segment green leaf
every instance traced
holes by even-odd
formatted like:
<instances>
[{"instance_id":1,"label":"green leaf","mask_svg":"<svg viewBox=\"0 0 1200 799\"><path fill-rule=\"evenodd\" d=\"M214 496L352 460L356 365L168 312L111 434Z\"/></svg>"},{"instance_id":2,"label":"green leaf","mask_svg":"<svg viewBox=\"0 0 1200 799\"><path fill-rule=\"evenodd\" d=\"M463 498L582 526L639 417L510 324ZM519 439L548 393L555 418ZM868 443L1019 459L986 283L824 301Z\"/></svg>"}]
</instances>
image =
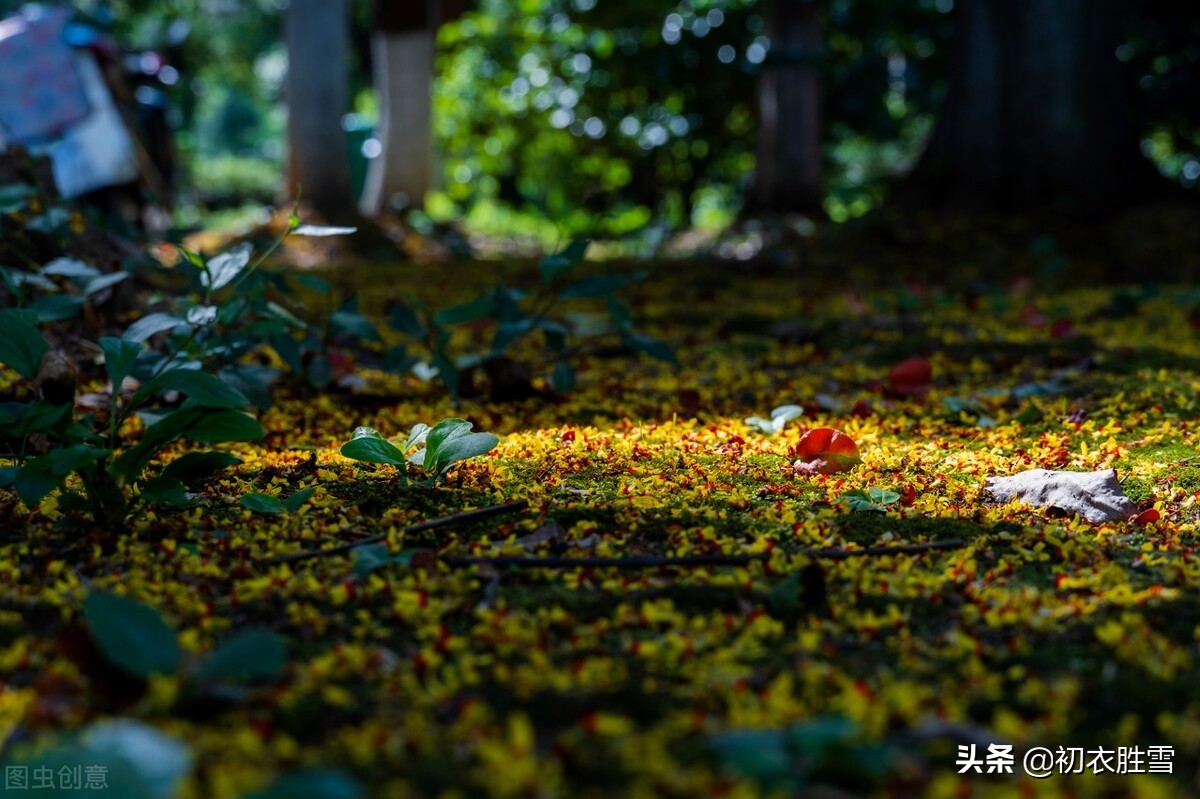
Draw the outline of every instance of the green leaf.
<instances>
[{"instance_id":1,"label":"green leaf","mask_svg":"<svg viewBox=\"0 0 1200 799\"><path fill-rule=\"evenodd\" d=\"M496 309L495 296L489 292L470 301L446 308L436 313L433 318L434 324L441 326L448 326L468 323L493 316Z\"/></svg>"},{"instance_id":2,"label":"green leaf","mask_svg":"<svg viewBox=\"0 0 1200 799\"><path fill-rule=\"evenodd\" d=\"M364 341L380 341L380 336L374 325L364 316L359 312L357 298L352 297L330 317L330 327L333 332L345 334Z\"/></svg>"},{"instance_id":3,"label":"green leaf","mask_svg":"<svg viewBox=\"0 0 1200 799\"><path fill-rule=\"evenodd\" d=\"M559 394L568 394L574 391L576 383L576 376L575 371L569 364L564 361L560 361L555 367L552 375L551 382L554 391Z\"/></svg>"},{"instance_id":4,"label":"green leaf","mask_svg":"<svg viewBox=\"0 0 1200 799\"><path fill-rule=\"evenodd\" d=\"M304 504L308 501L315 492L315 487L310 487L294 493L282 501L282 504L288 513L294 513Z\"/></svg>"},{"instance_id":5,"label":"green leaf","mask_svg":"<svg viewBox=\"0 0 1200 799\"><path fill-rule=\"evenodd\" d=\"M126 280L131 276L125 272L114 272L95 277L90 280L82 287L84 296L89 297Z\"/></svg>"},{"instance_id":6,"label":"green leaf","mask_svg":"<svg viewBox=\"0 0 1200 799\"><path fill-rule=\"evenodd\" d=\"M0 363L8 366L27 378L32 379L36 376L42 356L50 348L34 322L34 315L30 312L17 309L0 310Z\"/></svg>"},{"instance_id":7,"label":"green leaf","mask_svg":"<svg viewBox=\"0 0 1200 799\"><path fill-rule=\"evenodd\" d=\"M106 450L81 444L77 444L52 450L45 454L29 460L21 467L13 482L13 486L24 503L32 508L51 491L60 486L69 473L85 471L108 454Z\"/></svg>"},{"instance_id":8,"label":"green leaf","mask_svg":"<svg viewBox=\"0 0 1200 799\"><path fill-rule=\"evenodd\" d=\"M391 307L389 323L392 328L411 337L419 339L425 338L426 332L416 313L406 304L398 302Z\"/></svg>"},{"instance_id":9,"label":"green leaf","mask_svg":"<svg viewBox=\"0 0 1200 799\"><path fill-rule=\"evenodd\" d=\"M424 466L435 475L440 475L457 462L485 454L496 447L500 439L489 433L471 433L472 424L466 420L453 418L441 421L430 430L426 439L426 454L424 458Z\"/></svg>"},{"instance_id":10,"label":"green leaf","mask_svg":"<svg viewBox=\"0 0 1200 799\"><path fill-rule=\"evenodd\" d=\"M121 454L112 465L111 470L119 485L128 485L135 481L149 462L159 450L182 435L194 425L206 413L203 409L194 408L175 411L165 416L147 427L138 443Z\"/></svg>"},{"instance_id":11,"label":"green leaf","mask_svg":"<svg viewBox=\"0 0 1200 799\"><path fill-rule=\"evenodd\" d=\"M54 404L43 402L37 402L29 405L20 419L19 430L28 433L45 432L58 426L70 413L73 407L69 404Z\"/></svg>"},{"instance_id":12,"label":"green leaf","mask_svg":"<svg viewBox=\"0 0 1200 799\"><path fill-rule=\"evenodd\" d=\"M245 268L249 263L253 254L253 246L247 242L237 246L230 250L214 257L208 261L207 270L201 274L201 285L210 291L216 291L232 282Z\"/></svg>"},{"instance_id":13,"label":"green leaf","mask_svg":"<svg viewBox=\"0 0 1200 799\"><path fill-rule=\"evenodd\" d=\"M0 186L0 214L6 214L18 212L26 208L30 199L37 196L37 189L27 184L17 183Z\"/></svg>"},{"instance_id":14,"label":"green leaf","mask_svg":"<svg viewBox=\"0 0 1200 799\"><path fill-rule=\"evenodd\" d=\"M228 383L211 374L193 369L171 369L146 383L138 390L131 400L131 405L136 407L152 395L172 390L186 395L189 401L185 407L234 408L248 406L250 402L243 393Z\"/></svg>"},{"instance_id":15,"label":"green leaf","mask_svg":"<svg viewBox=\"0 0 1200 799\"><path fill-rule=\"evenodd\" d=\"M332 285L325 279L315 275L301 274L293 274L288 276L297 283L308 290L324 294L328 294L332 293Z\"/></svg>"},{"instance_id":16,"label":"green leaf","mask_svg":"<svg viewBox=\"0 0 1200 799\"><path fill-rule=\"evenodd\" d=\"M886 512L886 506L899 501L900 495L895 491L871 487L866 490L854 490L843 493L840 498L846 501L851 510L855 512Z\"/></svg>"},{"instance_id":17,"label":"green leaf","mask_svg":"<svg viewBox=\"0 0 1200 799\"><path fill-rule=\"evenodd\" d=\"M129 326L121 337L130 341L143 342L158 334L175 328L185 323L184 319L172 314L161 312L156 312L143 317Z\"/></svg>"},{"instance_id":18,"label":"green leaf","mask_svg":"<svg viewBox=\"0 0 1200 799\"><path fill-rule=\"evenodd\" d=\"M43 275L65 277L77 283L84 283L101 275L100 271L80 260L67 257L59 257L45 264L40 270Z\"/></svg>"},{"instance_id":19,"label":"green leaf","mask_svg":"<svg viewBox=\"0 0 1200 799\"><path fill-rule=\"evenodd\" d=\"M400 469L402 474L406 467L406 460L403 452L375 430L368 427L358 427L354 432L351 440L342 446L340 451L343 456L358 461L391 465Z\"/></svg>"},{"instance_id":20,"label":"green leaf","mask_svg":"<svg viewBox=\"0 0 1200 799\"><path fill-rule=\"evenodd\" d=\"M586 239L577 239L569 244L566 249L556 254L546 256L541 259L540 266L541 275L544 283L549 284L562 275L579 265L584 259L590 241Z\"/></svg>"},{"instance_id":21,"label":"green leaf","mask_svg":"<svg viewBox=\"0 0 1200 799\"><path fill-rule=\"evenodd\" d=\"M662 341L635 331L626 331L622 337L627 346L634 350L645 354L653 358L670 364L676 367L680 365L672 349Z\"/></svg>"},{"instance_id":22,"label":"green leaf","mask_svg":"<svg viewBox=\"0 0 1200 799\"><path fill-rule=\"evenodd\" d=\"M187 499L184 485L178 480L165 475L161 475L141 486L140 495L142 500L150 504L181 505L185 504Z\"/></svg>"},{"instance_id":23,"label":"green leaf","mask_svg":"<svg viewBox=\"0 0 1200 799\"><path fill-rule=\"evenodd\" d=\"M248 629L237 633L219 645L199 666L195 674L200 680L212 682L234 680L257 681L274 681L280 677L286 664L286 642L283 637L271 631L260 629Z\"/></svg>"},{"instance_id":24,"label":"green leaf","mask_svg":"<svg viewBox=\"0 0 1200 799\"><path fill-rule=\"evenodd\" d=\"M234 410L214 410L202 409L205 411L197 423L186 430L182 435L187 439L204 444L252 441L260 439L265 435L265 431L257 419L245 412Z\"/></svg>"},{"instance_id":25,"label":"green leaf","mask_svg":"<svg viewBox=\"0 0 1200 799\"><path fill-rule=\"evenodd\" d=\"M173 460L162 472L162 476L174 479L185 485L190 485L203 480L223 469L242 463L241 459L231 454L217 451L204 451L187 453Z\"/></svg>"},{"instance_id":26,"label":"green leaf","mask_svg":"<svg viewBox=\"0 0 1200 799\"><path fill-rule=\"evenodd\" d=\"M74 318L78 315L85 301L84 296L60 295L39 297L25 307L37 315L37 322L62 321Z\"/></svg>"},{"instance_id":27,"label":"green leaf","mask_svg":"<svg viewBox=\"0 0 1200 799\"><path fill-rule=\"evenodd\" d=\"M322 769L294 772L277 779L266 788L246 795L241 799L365 799L366 793L358 783L347 775L339 771Z\"/></svg>"},{"instance_id":28,"label":"green leaf","mask_svg":"<svg viewBox=\"0 0 1200 799\"><path fill-rule=\"evenodd\" d=\"M613 274L588 277L567 286L557 293L558 298L562 300L600 297L609 294L628 285L643 281L646 276L646 272L638 272L633 274Z\"/></svg>"},{"instance_id":29,"label":"green leaf","mask_svg":"<svg viewBox=\"0 0 1200 799\"><path fill-rule=\"evenodd\" d=\"M281 501L276 496L260 493L250 493L240 497L239 502L242 506L254 512L267 514L278 515L286 514L288 511Z\"/></svg>"},{"instance_id":30,"label":"green leaf","mask_svg":"<svg viewBox=\"0 0 1200 799\"><path fill-rule=\"evenodd\" d=\"M175 634L153 608L128 598L107 593L93 591L84 599L83 612L93 639L108 662L135 676L145 678L155 673L172 674L179 668L181 653Z\"/></svg>"},{"instance_id":31,"label":"green leaf","mask_svg":"<svg viewBox=\"0 0 1200 799\"><path fill-rule=\"evenodd\" d=\"M105 355L105 368L115 393L119 392L121 385L131 372L138 356L143 348L141 343L113 337L102 337L98 342Z\"/></svg>"},{"instance_id":32,"label":"green leaf","mask_svg":"<svg viewBox=\"0 0 1200 799\"><path fill-rule=\"evenodd\" d=\"M606 296L606 304L610 319L613 326L617 331L622 332L629 330L632 324L632 313L629 307L611 295Z\"/></svg>"}]
</instances>

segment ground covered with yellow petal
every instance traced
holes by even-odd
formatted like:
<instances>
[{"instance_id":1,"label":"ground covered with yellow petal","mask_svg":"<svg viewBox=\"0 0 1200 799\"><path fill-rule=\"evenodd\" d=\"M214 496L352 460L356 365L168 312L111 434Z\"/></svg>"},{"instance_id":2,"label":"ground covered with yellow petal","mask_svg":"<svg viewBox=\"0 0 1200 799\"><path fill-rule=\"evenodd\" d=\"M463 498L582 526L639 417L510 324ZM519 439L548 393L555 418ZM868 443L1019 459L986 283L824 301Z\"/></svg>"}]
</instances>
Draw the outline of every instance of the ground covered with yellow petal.
<instances>
[{"instance_id":1,"label":"ground covered with yellow petal","mask_svg":"<svg viewBox=\"0 0 1200 799\"><path fill-rule=\"evenodd\" d=\"M365 372L366 388L318 393L280 388L261 443L229 448L244 460L178 507L144 509L120 539L63 526L53 494L32 510L0 492L0 738L9 754L108 716L136 717L184 741L194 758L180 796L241 798L282 774L316 766L339 769L377 797L669 797L801 795L824 783L853 796L1182 796L1195 792L1200 761L1200 565L1198 547L1200 346L1183 290L1001 285L988 292L877 282L854 293L821 291L795 277L721 265L663 264L630 298L641 327L675 346L680 369L633 354L602 350L580 357L576 392L559 398L535 371L535 398L505 403L467 399L455 407L435 383ZM192 661L238 629L268 627L287 639L287 665L277 681L213 688L181 675L140 681L115 673L92 652L78 615L82 596L94 589L126 595L161 611ZM402 486L393 467L359 464L338 454L354 427L367 424L390 438L455 415L501 437L492 454L457 465L440 487ZM1139 517L1101 524L987 497L984 479L1034 468L1116 471ZM408 286L438 305L502 277L519 286L525 267L485 265L365 267L347 272L373 313ZM854 439L862 461L846 472L810 475L792 468L799 436L814 427L831 427ZM250 491L285 496L311 486L314 496L294 514L256 514L238 503ZM528 509L413 533L404 528L429 518L521 499ZM387 548L287 562L270 559L386 533ZM1012 745L1013 774L959 773L964 746L989 770L991 745ZM1025 755L1080 748L1079 768L1051 760L1043 780L1028 776ZM805 411L772 436L743 421L789 403ZM913 386L888 379L894 366L915 356L931 363L932 382ZM846 492L873 489L874 508L850 502ZM546 564L487 561L506 556L555 559Z\"/></svg>"}]
</instances>

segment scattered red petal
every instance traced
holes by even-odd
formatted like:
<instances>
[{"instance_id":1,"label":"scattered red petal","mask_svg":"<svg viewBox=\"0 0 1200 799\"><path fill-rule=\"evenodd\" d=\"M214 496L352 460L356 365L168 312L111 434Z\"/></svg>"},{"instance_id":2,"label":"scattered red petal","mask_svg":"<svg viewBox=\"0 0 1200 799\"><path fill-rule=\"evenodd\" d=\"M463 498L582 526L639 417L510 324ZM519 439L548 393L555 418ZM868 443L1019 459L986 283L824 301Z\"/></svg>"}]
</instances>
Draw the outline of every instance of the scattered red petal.
<instances>
[{"instance_id":1,"label":"scattered red petal","mask_svg":"<svg viewBox=\"0 0 1200 799\"><path fill-rule=\"evenodd\" d=\"M889 373L888 381L895 392L902 394L910 394L926 390L932 382L933 376L931 363L923 357L912 357L896 365Z\"/></svg>"}]
</instances>

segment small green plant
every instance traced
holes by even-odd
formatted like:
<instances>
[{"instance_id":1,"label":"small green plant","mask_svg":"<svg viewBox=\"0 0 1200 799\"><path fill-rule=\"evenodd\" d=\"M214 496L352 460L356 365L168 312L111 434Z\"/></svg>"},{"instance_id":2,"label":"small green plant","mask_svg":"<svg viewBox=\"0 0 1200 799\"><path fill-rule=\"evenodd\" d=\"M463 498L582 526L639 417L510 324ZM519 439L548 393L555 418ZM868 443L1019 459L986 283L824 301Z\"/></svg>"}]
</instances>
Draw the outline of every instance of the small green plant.
<instances>
[{"instance_id":1,"label":"small green plant","mask_svg":"<svg viewBox=\"0 0 1200 799\"><path fill-rule=\"evenodd\" d=\"M186 498L186 486L240 460L226 453L211 451L189 453L171 462L154 479L142 479L146 467L164 449L180 438L203 444L256 440L265 434L257 419L240 410L250 403L241 392L209 373L180 367L166 369L140 385L126 400L121 398L121 388L143 349L139 342L105 336L98 343L112 388L106 418L93 413L75 419L73 390L52 399L43 386L43 400L0 403L0 440L7 444L12 465L0 469L0 487L12 487L26 504L33 508L50 492L65 487L71 474L78 476L82 494L69 487L59 499L60 508L87 511L95 523L110 529L122 529L136 499L145 502L182 503ZM30 310L10 309L0 312L0 360L33 382L51 348L36 326L36 317ZM147 426L137 444L122 450L119 432L124 422L137 412ZM159 396L171 391L187 398L178 408L151 407Z\"/></svg>"},{"instance_id":2,"label":"small green plant","mask_svg":"<svg viewBox=\"0 0 1200 799\"><path fill-rule=\"evenodd\" d=\"M541 285L529 292L508 288L504 283L464 303L433 311L414 296L392 307L389 324L426 351L426 359L412 355L404 344L387 352L388 365L395 370L409 371L426 380L437 376L456 400L463 392L462 376L506 358L513 344L529 335L540 335L548 354L544 364L550 367L550 384L557 393L569 393L575 388L576 374L569 361L581 348L569 346L570 337L616 336L626 348L675 365L679 365L670 346L635 329L630 308L615 296L618 290L645 280L646 273L600 274L571 280L571 273L583 262L589 242L581 238L562 251L545 257L540 262ZM492 329L491 346L485 351L454 356L450 349L452 329L458 325L488 323ZM566 301L604 299L607 319L557 313Z\"/></svg>"},{"instance_id":3,"label":"small green plant","mask_svg":"<svg viewBox=\"0 0 1200 799\"><path fill-rule=\"evenodd\" d=\"M276 515L283 515L295 513L311 498L316 489L310 487L296 492L283 499L268 494L258 493L253 493L242 496L238 501L242 506L257 513Z\"/></svg>"},{"instance_id":4,"label":"small green plant","mask_svg":"<svg viewBox=\"0 0 1200 799\"><path fill-rule=\"evenodd\" d=\"M885 512L888 506L893 505L901 499L900 494L891 490L872 487L865 490L854 490L846 492L839 496L841 500L845 501L850 509L855 512Z\"/></svg>"},{"instance_id":5,"label":"small green plant","mask_svg":"<svg viewBox=\"0 0 1200 799\"><path fill-rule=\"evenodd\" d=\"M443 420L433 427L423 424L415 425L404 443L398 446L370 427L358 427L349 442L342 446L341 454L356 461L389 465L397 468L402 484L408 484L407 468L410 464L423 469L429 477L419 484L431 485L443 477L455 463L486 454L497 446L499 439L492 433L472 432L472 423L462 419L453 418Z\"/></svg>"}]
</instances>

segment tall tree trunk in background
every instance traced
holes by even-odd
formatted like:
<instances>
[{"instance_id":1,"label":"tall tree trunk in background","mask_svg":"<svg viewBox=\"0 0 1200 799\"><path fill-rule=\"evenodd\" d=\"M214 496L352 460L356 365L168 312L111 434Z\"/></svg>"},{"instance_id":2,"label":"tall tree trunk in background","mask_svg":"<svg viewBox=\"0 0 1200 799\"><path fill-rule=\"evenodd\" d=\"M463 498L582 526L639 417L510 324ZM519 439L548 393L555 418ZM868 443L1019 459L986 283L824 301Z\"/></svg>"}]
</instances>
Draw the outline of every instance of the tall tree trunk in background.
<instances>
[{"instance_id":1,"label":"tall tree trunk in background","mask_svg":"<svg viewBox=\"0 0 1200 799\"><path fill-rule=\"evenodd\" d=\"M822 43L818 3L813 0L768 0L768 35L771 43L770 56L760 79L757 163L751 206L760 211L820 213L822 196L821 177L820 54Z\"/></svg>"},{"instance_id":2,"label":"tall tree trunk in background","mask_svg":"<svg viewBox=\"0 0 1200 799\"><path fill-rule=\"evenodd\" d=\"M291 0L285 18L285 37L289 55L287 90L288 107L289 185L293 192L300 191L306 203L328 221L346 220L354 215L346 140L341 121L349 106L346 64L349 44L349 21L346 0Z\"/></svg>"},{"instance_id":3,"label":"tall tree trunk in background","mask_svg":"<svg viewBox=\"0 0 1200 799\"><path fill-rule=\"evenodd\" d=\"M364 215L375 216L393 204L393 198L402 199L408 207L421 207L426 193L434 187L434 162L432 136L432 88L436 31L436 3L425 0L375 0L375 25L372 35L373 81L379 96L380 120L376 135L382 147L379 155L370 161L360 209Z\"/></svg>"},{"instance_id":4,"label":"tall tree trunk in background","mask_svg":"<svg viewBox=\"0 0 1200 799\"><path fill-rule=\"evenodd\" d=\"M1123 13L1128 12L1132 0L958 0L950 87L940 122L920 162L897 197L929 205L1003 212L1037 210L1074 215L1102 214L1147 197L1161 183L1139 151L1138 129L1116 54Z\"/></svg>"}]
</instances>

